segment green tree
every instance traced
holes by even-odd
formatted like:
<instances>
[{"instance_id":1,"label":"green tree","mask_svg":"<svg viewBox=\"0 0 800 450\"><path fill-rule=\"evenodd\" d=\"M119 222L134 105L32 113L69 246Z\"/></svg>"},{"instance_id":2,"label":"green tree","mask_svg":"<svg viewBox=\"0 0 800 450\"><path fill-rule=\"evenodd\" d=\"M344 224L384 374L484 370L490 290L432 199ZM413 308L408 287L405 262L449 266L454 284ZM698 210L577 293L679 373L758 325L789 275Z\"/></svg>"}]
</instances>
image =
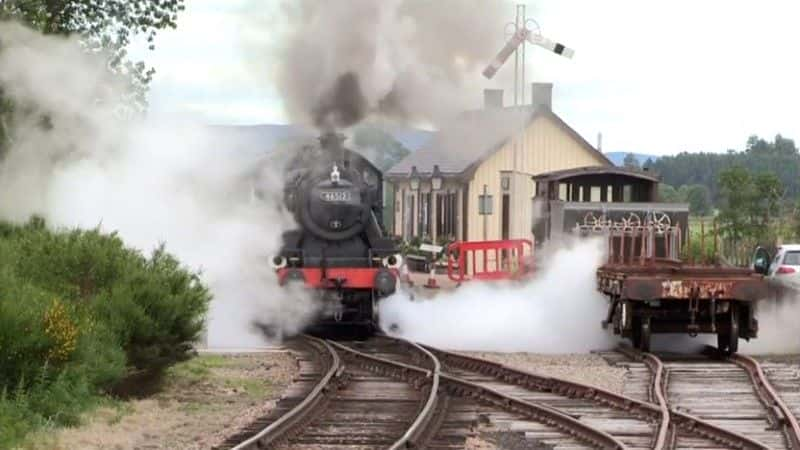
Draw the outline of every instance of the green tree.
<instances>
[{"instance_id":1,"label":"green tree","mask_svg":"<svg viewBox=\"0 0 800 450\"><path fill-rule=\"evenodd\" d=\"M108 67L111 72L123 77L130 88L130 93L125 98L127 106L134 112L142 112L146 107L146 96L147 88L155 69L149 68L141 61L136 62L128 59L127 47L135 36L144 35L152 50L157 31L176 27L178 13L184 9L184 0L0 0L0 20L16 20L45 34L64 35L77 35L88 53L102 50L108 54ZM13 111L12 105L0 89L0 157L8 144L10 123Z\"/></svg>"},{"instance_id":2,"label":"green tree","mask_svg":"<svg viewBox=\"0 0 800 450\"><path fill-rule=\"evenodd\" d=\"M690 212L696 215L707 215L710 211L711 207L710 200L710 190L705 186L700 184L696 184L688 187L686 190L685 202L689 203Z\"/></svg>"},{"instance_id":3,"label":"green tree","mask_svg":"<svg viewBox=\"0 0 800 450\"><path fill-rule=\"evenodd\" d=\"M712 204L718 204L722 198L721 185L717 183L723 171L733 166L740 166L754 173L771 172L777 176L786 190L787 199L800 196L800 153L793 140L776 135L772 142L755 136L749 138L743 151L729 150L725 153L694 152L662 157L652 163L652 170L659 173L665 183L675 186L702 184L709 189Z\"/></svg>"},{"instance_id":4,"label":"green tree","mask_svg":"<svg viewBox=\"0 0 800 450\"><path fill-rule=\"evenodd\" d=\"M633 153L628 153L625 157L623 161L623 164L625 168L634 169L639 169L640 167L639 161Z\"/></svg>"},{"instance_id":5,"label":"green tree","mask_svg":"<svg viewBox=\"0 0 800 450\"><path fill-rule=\"evenodd\" d=\"M723 233L735 242L748 241L752 243L772 244L777 233L777 225L774 220L780 216L781 200L784 194L784 190L780 179L773 173L762 172L754 175L744 167L734 166L720 173L719 183L723 201L720 210L719 219Z\"/></svg>"},{"instance_id":6,"label":"green tree","mask_svg":"<svg viewBox=\"0 0 800 450\"><path fill-rule=\"evenodd\" d=\"M682 202L677 190L672 186L668 184L664 183L659 183L659 198L661 202L672 203Z\"/></svg>"}]
</instances>

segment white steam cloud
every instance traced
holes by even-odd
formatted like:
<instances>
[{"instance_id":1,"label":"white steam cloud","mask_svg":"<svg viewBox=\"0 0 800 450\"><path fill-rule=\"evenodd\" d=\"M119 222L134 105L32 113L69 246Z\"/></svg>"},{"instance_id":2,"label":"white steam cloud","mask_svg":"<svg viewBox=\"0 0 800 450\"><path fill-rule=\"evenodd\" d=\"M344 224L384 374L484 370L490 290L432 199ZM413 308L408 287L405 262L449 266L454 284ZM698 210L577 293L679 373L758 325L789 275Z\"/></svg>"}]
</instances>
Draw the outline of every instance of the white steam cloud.
<instances>
[{"instance_id":1,"label":"white steam cloud","mask_svg":"<svg viewBox=\"0 0 800 450\"><path fill-rule=\"evenodd\" d=\"M263 152L234 151L226 142L214 138L209 129L188 123L173 123L152 119L120 119L120 92L125 93L121 78L110 74L101 55L87 54L75 40L43 36L16 24L2 23L0 27L0 88L14 100L17 109L12 128L12 147L0 165L0 218L20 222L35 214L43 215L52 226L100 227L105 231L118 231L126 243L147 252L162 242L191 269L200 269L214 296L208 327L208 339L211 346L247 346L262 343L262 333L250 325L254 320L274 326L277 334L296 332L312 315L315 307L306 296L279 293L269 259L279 249L281 232L293 226L292 220L279 207L280 198L275 196L259 199L251 194L255 187L266 193L279 193L282 179L278 165L265 162Z\"/></svg>"},{"instance_id":2,"label":"white steam cloud","mask_svg":"<svg viewBox=\"0 0 800 450\"><path fill-rule=\"evenodd\" d=\"M604 259L603 240L582 240L554 252L534 279L522 285L510 284L466 284L451 292L443 292L433 300L413 300L405 293L399 293L386 300L380 307L381 327L388 332L438 347L457 350L554 353L581 352L613 347L616 342L610 331L603 330L599 323L606 316L608 302L596 289L595 271Z\"/></svg>"},{"instance_id":3,"label":"white steam cloud","mask_svg":"<svg viewBox=\"0 0 800 450\"><path fill-rule=\"evenodd\" d=\"M796 322L800 316L800 294L795 291L784 294L780 299L772 298L762 301L757 304L756 316L759 323L759 329L758 338L747 342L741 341L740 346L740 352L751 354L759 354L800 353L800 328Z\"/></svg>"}]
</instances>

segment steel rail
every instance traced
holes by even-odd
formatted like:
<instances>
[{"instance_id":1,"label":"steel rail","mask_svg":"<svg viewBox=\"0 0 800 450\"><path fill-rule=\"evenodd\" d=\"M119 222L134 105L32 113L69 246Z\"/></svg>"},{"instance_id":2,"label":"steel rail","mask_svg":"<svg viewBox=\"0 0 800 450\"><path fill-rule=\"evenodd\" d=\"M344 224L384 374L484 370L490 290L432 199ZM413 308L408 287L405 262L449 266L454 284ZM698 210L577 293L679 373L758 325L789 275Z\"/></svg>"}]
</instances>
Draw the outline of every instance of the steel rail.
<instances>
[{"instance_id":1,"label":"steel rail","mask_svg":"<svg viewBox=\"0 0 800 450\"><path fill-rule=\"evenodd\" d=\"M340 375L343 369L340 357L334 349L325 341L306 335L301 336L306 341L321 354L326 353L324 358L328 363L327 370L324 375L304 399L294 407L257 434L233 447L234 450L245 450L265 448L271 444L287 437L290 432L304 421L319 406L330 391L329 387L332 381Z\"/></svg>"},{"instance_id":2,"label":"steel rail","mask_svg":"<svg viewBox=\"0 0 800 450\"><path fill-rule=\"evenodd\" d=\"M612 436L600 430L596 429L553 408L535 403L519 400L501 393L497 391L454 376L441 373L441 366L434 350L411 342L392 337L382 336L411 346L425 352L435 363L433 372L440 372L438 378L447 383L442 383L443 387L451 394L481 399L488 403L514 413L519 413L538 422L554 426L590 444L595 448L614 449L627 449L625 445ZM362 358L402 367L409 371L415 371L419 373L432 373L425 369L363 353L337 343L331 342L335 347L356 354ZM430 407L429 415L433 413L433 403L429 403L426 408Z\"/></svg>"},{"instance_id":3,"label":"steel rail","mask_svg":"<svg viewBox=\"0 0 800 450\"><path fill-rule=\"evenodd\" d=\"M436 405L439 399L438 392L440 384L441 365L437 357L429 351L414 343L408 342L408 344L412 346L425 355L433 362L432 381L428 398L423 408L417 418L401 439L394 445L389 450L396 450L402 448L423 448L421 444L424 440L425 432L429 427L433 418Z\"/></svg>"},{"instance_id":4,"label":"steel rail","mask_svg":"<svg viewBox=\"0 0 800 450\"><path fill-rule=\"evenodd\" d=\"M635 360L641 360L649 369L652 374L652 380L649 389L651 398L659 407L661 414L661 419L659 424L657 436L653 446L653 450L665 450L674 448L675 438L674 428L670 422L670 413L667 401L667 396L665 387L664 366L660 359L651 353L638 353L627 347L619 347L620 352Z\"/></svg>"},{"instance_id":5,"label":"steel rail","mask_svg":"<svg viewBox=\"0 0 800 450\"><path fill-rule=\"evenodd\" d=\"M594 448L609 449L627 449L628 447L616 438L605 432L584 423L558 410L542 404L517 399L485 386L444 373L440 376L445 382L445 388L452 394L476 399L511 412L525 416L538 422L553 426L589 444Z\"/></svg>"},{"instance_id":6,"label":"steel rail","mask_svg":"<svg viewBox=\"0 0 800 450\"><path fill-rule=\"evenodd\" d=\"M671 424L674 438L674 429L682 428L705 437L719 443L738 449L768 450L769 446L736 432L719 427L699 418L670 408ZM621 346L616 350L632 359L644 361L653 375L653 382L650 387L651 392L659 393L666 403L667 394L666 387L666 374L663 364L658 356L652 353L641 352L640 350L625 346Z\"/></svg>"},{"instance_id":7,"label":"steel rail","mask_svg":"<svg viewBox=\"0 0 800 450\"><path fill-rule=\"evenodd\" d=\"M658 422L663 426L665 422L662 406L619 394L600 388L572 381L557 379L511 368L495 362L442 350L428 346L424 346L439 357L443 363L491 376L527 389L551 393L572 398L583 398L599 402L610 407L627 411ZM767 450L769 447L741 434L721 428L699 418L668 408L669 414L668 423L712 440L729 448L745 450ZM669 445L669 439L665 439L663 445ZM658 445L660 439L656 439L653 446Z\"/></svg>"},{"instance_id":8,"label":"steel rail","mask_svg":"<svg viewBox=\"0 0 800 450\"><path fill-rule=\"evenodd\" d=\"M759 362L751 357L737 353L729 356L727 359L745 370L748 374L759 398L765 406L775 417L782 426L791 449L796 450L800 450L800 426L797 419L792 412L772 386Z\"/></svg>"},{"instance_id":9,"label":"steel rail","mask_svg":"<svg viewBox=\"0 0 800 450\"><path fill-rule=\"evenodd\" d=\"M365 369L390 376L398 376L405 381L412 381L417 385L423 383L430 384L429 394L423 406L415 419L404 434L388 448L393 450L405 448L422 448L422 438L426 433L428 424L430 424L434 414L440 383L440 364L434 355L421 348L419 348L425 355L430 357L433 362L433 370L429 370L365 353L336 342L328 341L333 347L357 359ZM415 343L405 342L410 345L417 347Z\"/></svg>"}]
</instances>

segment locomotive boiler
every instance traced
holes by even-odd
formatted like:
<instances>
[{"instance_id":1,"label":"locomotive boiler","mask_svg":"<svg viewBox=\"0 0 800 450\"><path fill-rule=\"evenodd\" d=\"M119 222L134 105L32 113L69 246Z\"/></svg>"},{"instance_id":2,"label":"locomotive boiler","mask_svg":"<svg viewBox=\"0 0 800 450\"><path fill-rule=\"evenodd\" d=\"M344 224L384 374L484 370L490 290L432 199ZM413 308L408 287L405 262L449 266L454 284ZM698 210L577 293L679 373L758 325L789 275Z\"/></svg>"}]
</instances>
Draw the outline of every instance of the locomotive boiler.
<instances>
[{"instance_id":1,"label":"locomotive boiler","mask_svg":"<svg viewBox=\"0 0 800 450\"><path fill-rule=\"evenodd\" d=\"M343 146L343 136L328 132L320 137L318 145L304 147L289 161L283 195L285 206L294 216L300 228L284 233L280 253L274 257L273 262L281 285L299 284L311 290L321 304L320 323L334 323L371 328L377 325L377 301L395 292L400 262L400 255L392 240L384 235L382 220L383 174L363 156Z\"/></svg>"}]
</instances>

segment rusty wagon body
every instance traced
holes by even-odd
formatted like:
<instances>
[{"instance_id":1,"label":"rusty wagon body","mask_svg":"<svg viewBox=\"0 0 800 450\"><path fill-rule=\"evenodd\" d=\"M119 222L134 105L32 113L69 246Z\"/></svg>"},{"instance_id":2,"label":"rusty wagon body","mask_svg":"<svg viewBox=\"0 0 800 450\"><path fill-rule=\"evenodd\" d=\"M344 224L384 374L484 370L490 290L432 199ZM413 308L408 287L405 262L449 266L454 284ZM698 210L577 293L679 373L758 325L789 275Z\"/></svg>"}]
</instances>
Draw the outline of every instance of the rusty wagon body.
<instances>
[{"instance_id":1,"label":"rusty wagon body","mask_svg":"<svg viewBox=\"0 0 800 450\"><path fill-rule=\"evenodd\" d=\"M681 259L684 237L680 226L661 227L650 225L631 227L612 224L602 229L582 229L583 234L592 233L604 236L608 243L608 259L597 271L598 289L610 299L608 314L602 325L612 328L615 334L631 339L635 346L645 351L649 350L652 333L687 333L693 336L702 333L717 334L719 350L729 353L737 352L739 338L749 339L757 337L758 325L755 315L755 302L767 297L768 291L763 276L750 269L724 266L714 256L698 261ZM718 240L714 232L714 244Z\"/></svg>"}]
</instances>

